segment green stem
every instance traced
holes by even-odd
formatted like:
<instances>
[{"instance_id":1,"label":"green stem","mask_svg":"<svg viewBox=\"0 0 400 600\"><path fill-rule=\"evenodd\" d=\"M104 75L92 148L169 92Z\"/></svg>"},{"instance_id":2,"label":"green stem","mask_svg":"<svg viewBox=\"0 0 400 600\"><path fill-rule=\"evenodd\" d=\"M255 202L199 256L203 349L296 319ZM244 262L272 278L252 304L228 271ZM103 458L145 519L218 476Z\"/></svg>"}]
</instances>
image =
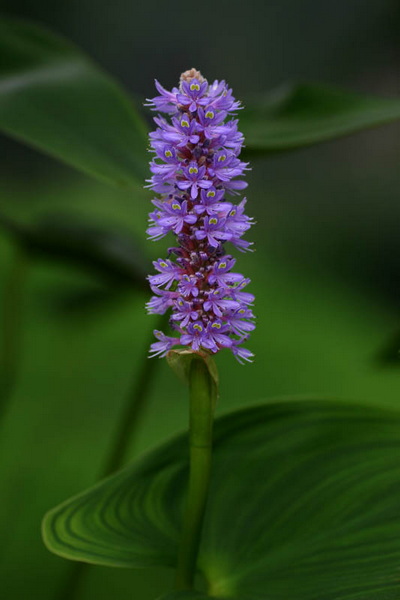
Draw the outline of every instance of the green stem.
<instances>
[{"instance_id":1,"label":"green stem","mask_svg":"<svg viewBox=\"0 0 400 600\"><path fill-rule=\"evenodd\" d=\"M158 359L148 359L148 352L150 345L154 340L153 328L145 345L146 346L138 376L136 373L132 383L132 387L120 416L114 440L99 479L105 478L117 470L123 465L126 454L134 432L138 431L138 427L144 413L149 392L154 380L158 364ZM156 329L164 330L168 323L168 316L162 314L157 321Z\"/></svg>"},{"instance_id":2,"label":"green stem","mask_svg":"<svg viewBox=\"0 0 400 600\"><path fill-rule=\"evenodd\" d=\"M0 412L4 413L7 407L8 400L13 390L17 375L21 349L22 325L23 296L27 271L27 257L24 249L19 247L15 247L14 255L4 287L3 293L1 339L0 378Z\"/></svg>"},{"instance_id":3,"label":"green stem","mask_svg":"<svg viewBox=\"0 0 400 600\"><path fill-rule=\"evenodd\" d=\"M134 433L138 431L138 426L144 413L151 386L154 383L159 362L157 359L149 359L147 354L151 343L154 339L153 327L143 353L143 357L138 374L136 368L131 389L127 396L126 402L121 413L114 438L104 464L100 471L98 480L108 476L122 466L127 453L128 447L132 441ZM84 579L90 568L90 564L81 562L72 563L66 579L56 596L56 600L73 600L79 596ZM159 319L155 328L161 330L165 329L169 318L163 314Z\"/></svg>"},{"instance_id":4,"label":"green stem","mask_svg":"<svg viewBox=\"0 0 400 600\"><path fill-rule=\"evenodd\" d=\"M190 405L190 421L189 428L190 450L190 468L188 494L183 524L183 529L178 558L178 564L176 576L176 590L189 590L193 588L197 560L208 494L211 467L213 418L216 398L216 386L205 360L196 356L191 361L189 373Z\"/></svg>"}]
</instances>

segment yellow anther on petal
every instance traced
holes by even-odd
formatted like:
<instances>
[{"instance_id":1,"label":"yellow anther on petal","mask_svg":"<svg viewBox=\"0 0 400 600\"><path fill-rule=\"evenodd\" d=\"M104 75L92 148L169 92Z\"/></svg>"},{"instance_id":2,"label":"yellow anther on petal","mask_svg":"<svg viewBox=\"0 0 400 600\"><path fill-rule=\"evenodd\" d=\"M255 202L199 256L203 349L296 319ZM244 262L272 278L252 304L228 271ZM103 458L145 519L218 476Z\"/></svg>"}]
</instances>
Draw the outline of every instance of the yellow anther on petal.
<instances>
[{"instance_id":1,"label":"yellow anther on petal","mask_svg":"<svg viewBox=\"0 0 400 600\"><path fill-rule=\"evenodd\" d=\"M174 210L178 210L182 207L179 204L175 203L173 204L172 205L172 209Z\"/></svg>"},{"instance_id":2,"label":"yellow anther on petal","mask_svg":"<svg viewBox=\"0 0 400 600\"><path fill-rule=\"evenodd\" d=\"M189 127L189 122L186 120L182 120L181 122L181 126L184 127Z\"/></svg>"},{"instance_id":3,"label":"yellow anther on petal","mask_svg":"<svg viewBox=\"0 0 400 600\"><path fill-rule=\"evenodd\" d=\"M214 114L212 111L207 111L206 115L205 116L206 118L210 118L210 119L214 118L215 115Z\"/></svg>"},{"instance_id":4,"label":"yellow anther on petal","mask_svg":"<svg viewBox=\"0 0 400 600\"><path fill-rule=\"evenodd\" d=\"M207 197L214 197L215 195L215 191L211 191L211 190L207 192Z\"/></svg>"},{"instance_id":5,"label":"yellow anther on petal","mask_svg":"<svg viewBox=\"0 0 400 600\"><path fill-rule=\"evenodd\" d=\"M168 157L172 157L172 152L170 150L166 150L168 151L165 151L165 156Z\"/></svg>"},{"instance_id":6,"label":"yellow anther on petal","mask_svg":"<svg viewBox=\"0 0 400 600\"><path fill-rule=\"evenodd\" d=\"M211 218L209 221L210 224L217 224L218 222L219 221L215 218Z\"/></svg>"}]
</instances>

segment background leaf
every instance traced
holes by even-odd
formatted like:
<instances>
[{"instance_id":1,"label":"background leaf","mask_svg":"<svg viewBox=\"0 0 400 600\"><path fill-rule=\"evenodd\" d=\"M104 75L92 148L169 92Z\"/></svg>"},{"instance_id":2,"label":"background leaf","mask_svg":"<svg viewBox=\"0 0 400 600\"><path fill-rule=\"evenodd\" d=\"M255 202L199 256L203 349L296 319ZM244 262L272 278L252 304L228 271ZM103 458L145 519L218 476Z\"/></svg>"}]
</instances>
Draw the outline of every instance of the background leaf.
<instances>
[{"instance_id":1,"label":"background leaf","mask_svg":"<svg viewBox=\"0 0 400 600\"><path fill-rule=\"evenodd\" d=\"M166 595L164 595L157 600L209 600L212 596L194 591L178 591L176 592L172 592ZM241 595L239 600L252 600L248 597L245 597ZM235 599L230 599L233 600Z\"/></svg>"},{"instance_id":2,"label":"background leaf","mask_svg":"<svg viewBox=\"0 0 400 600\"><path fill-rule=\"evenodd\" d=\"M114 230L110 228L100 227L72 215L49 214L42 218L35 224L24 224L0 214L0 228L23 248L31 256L56 262L60 261L71 264L100 276L120 285L134 287L138 287L147 292L149 289L145 278L151 267L149 261L135 242L131 233Z\"/></svg>"},{"instance_id":3,"label":"background leaf","mask_svg":"<svg viewBox=\"0 0 400 600\"><path fill-rule=\"evenodd\" d=\"M164 595L157 600L207 600L209 596L193 591L182 591L180 592L172 592L164 596Z\"/></svg>"},{"instance_id":4,"label":"background leaf","mask_svg":"<svg viewBox=\"0 0 400 600\"><path fill-rule=\"evenodd\" d=\"M146 128L129 99L120 88L79 50L63 39L31 23L1 18L0 23L0 130L44 151L89 174L115 184L129 186L147 176L146 157Z\"/></svg>"},{"instance_id":5,"label":"background leaf","mask_svg":"<svg viewBox=\"0 0 400 600\"><path fill-rule=\"evenodd\" d=\"M267 94L263 101L246 103L245 110L240 113L240 127L246 137L246 153L253 151L270 153L293 149L329 140L400 119L400 100L370 97L323 85L298 84L285 86Z\"/></svg>"},{"instance_id":6,"label":"background leaf","mask_svg":"<svg viewBox=\"0 0 400 600\"><path fill-rule=\"evenodd\" d=\"M199 567L208 582L210 596L286 599L296 593L296 600L335 600L353 597L384 599L391 590L400 591L398 568L400 558L400 415L391 411L326 401L280 401L245 409L217 419L211 490L199 558ZM50 512L44 522L44 535L48 547L62 556L110 566L141 567L154 565L175 566L187 472L187 438L185 434L165 444L118 474Z\"/></svg>"}]
</instances>

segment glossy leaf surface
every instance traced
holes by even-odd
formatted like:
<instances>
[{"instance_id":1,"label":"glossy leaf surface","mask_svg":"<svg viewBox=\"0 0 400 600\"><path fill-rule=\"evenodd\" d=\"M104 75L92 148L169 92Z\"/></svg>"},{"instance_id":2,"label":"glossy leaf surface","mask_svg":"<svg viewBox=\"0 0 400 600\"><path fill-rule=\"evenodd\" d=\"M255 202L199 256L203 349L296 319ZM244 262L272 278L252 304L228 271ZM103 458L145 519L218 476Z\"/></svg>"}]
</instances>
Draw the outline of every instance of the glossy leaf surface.
<instances>
[{"instance_id":1,"label":"glossy leaf surface","mask_svg":"<svg viewBox=\"0 0 400 600\"><path fill-rule=\"evenodd\" d=\"M0 26L0 130L45 152L85 172L114 184L128 186L139 180L143 180L147 173L146 160L146 128L129 99L114 81L106 75L79 50L63 39L32 23L1 18Z\"/></svg>"},{"instance_id":2,"label":"glossy leaf surface","mask_svg":"<svg viewBox=\"0 0 400 600\"><path fill-rule=\"evenodd\" d=\"M199 558L199 568L207 580L211 597L282 600L295 596L297 600L332 600L356 598L380 600L400 592L399 570L400 558L400 415L391 411L326 401L280 401L241 410L216 420L211 491ZM175 566L187 474L187 436L180 436L163 445L113 477L50 512L45 519L44 534L48 547L61 556L110 566L143 567L153 565Z\"/></svg>"},{"instance_id":3,"label":"glossy leaf surface","mask_svg":"<svg viewBox=\"0 0 400 600\"><path fill-rule=\"evenodd\" d=\"M308 84L300 84L281 88L267 95L264 100L254 103L248 102L240 115L240 128L244 133L246 140L246 151L268 153L289 150L329 140L400 119L400 99L389 99L365 96L327 86Z\"/></svg>"}]
</instances>

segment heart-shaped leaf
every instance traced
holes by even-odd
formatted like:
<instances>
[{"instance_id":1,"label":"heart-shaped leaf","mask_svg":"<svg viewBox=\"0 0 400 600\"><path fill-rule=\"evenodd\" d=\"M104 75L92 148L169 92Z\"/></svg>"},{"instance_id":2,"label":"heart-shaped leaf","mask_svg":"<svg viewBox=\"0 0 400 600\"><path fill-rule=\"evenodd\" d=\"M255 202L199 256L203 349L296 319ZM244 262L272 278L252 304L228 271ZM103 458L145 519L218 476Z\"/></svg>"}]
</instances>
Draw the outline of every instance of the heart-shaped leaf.
<instances>
[{"instance_id":1,"label":"heart-shaped leaf","mask_svg":"<svg viewBox=\"0 0 400 600\"><path fill-rule=\"evenodd\" d=\"M246 108L241 114L240 124L246 138L246 152L253 151L268 153L294 149L333 139L365 129L377 126L400 119L400 100L365 96L326 86L301 84L285 86L269 94L262 101L246 104Z\"/></svg>"},{"instance_id":2,"label":"heart-shaped leaf","mask_svg":"<svg viewBox=\"0 0 400 600\"><path fill-rule=\"evenodd\" d=\"M31 23L2 18L0 24L0 130L46 152L87 173L115 184L130 186L147 175L146 158L146 128L129 99L122 90L78 49L63 39Z\"/></svg>"},{"instance_id":3,"label":"heart-shaped leaf","mask_svg":"<svg viewBox=\"0 0 400 600\"><path fill-rule=\"evenodd\" d=\"M210 596L238 599L301 600L381 600L400 595L400 415L386 410L327 401L280 401L245 409L217 419L211 488L198 562L198 566L207 581ZM51 511L44 521L44 535L47 546L61 556L110 566L141 567L152 565L175 566L188 471L187 436L181 435L150 453L113 477Z\"/></svg>"}]
</instances>

